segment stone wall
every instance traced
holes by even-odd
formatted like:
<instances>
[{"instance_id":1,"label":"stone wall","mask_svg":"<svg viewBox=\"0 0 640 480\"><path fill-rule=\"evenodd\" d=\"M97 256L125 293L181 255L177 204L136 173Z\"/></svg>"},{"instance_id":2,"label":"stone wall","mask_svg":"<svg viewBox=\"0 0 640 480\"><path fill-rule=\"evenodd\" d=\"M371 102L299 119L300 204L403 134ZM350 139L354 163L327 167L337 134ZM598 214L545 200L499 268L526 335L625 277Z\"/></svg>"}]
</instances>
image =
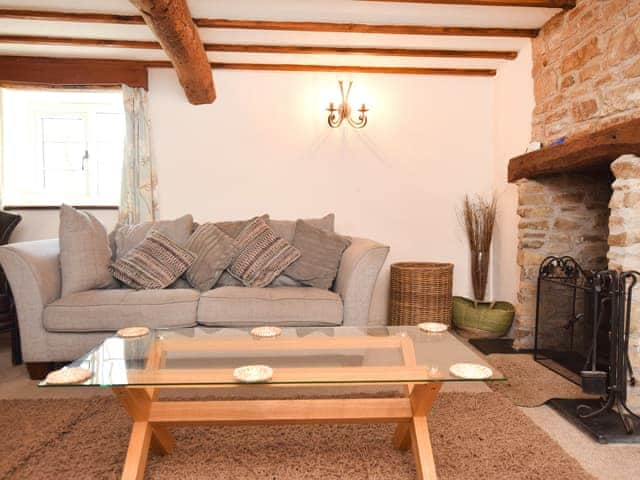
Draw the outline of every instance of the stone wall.
<instances>
[{"instance_id":1,"label":"stone wall","mask_svg":"<svg viewBox=\"0 0 640 480\"><path fill-rule=\"evenodd\" d=\"M532 348L534 336L537 280L540 263L549 255L571 255L586 269L603 269L607 267L609 209L608 204L611 197L611 177L605 173L556 175L518 182L519 198L518 213L520 217L519 230L518 261L521 271L516 307L515 340L514 347L519 348Z\"/></svg>"},{"instance_id":2,"label":"stone wall","mask_svg":"<svg viewBox=\"0 0 640 480\"><path fill-rule=\"evenodd\" d=\"M626 155L621 157L613 163L611 168L616 178L613 184L613 193L610 203L611 214L609 222L609 242L610 248L608 254L610 268L621 270L633 270L640 271L640 158L633 155ZM640 287L634 288L631 315L630 360L637 376L640 380ZM640 384L634 388L629 387L629 404L640 410Z\"/></svg>"},{"instance_id":3,"label":"stone wall","mask_svg":"<svg viewBox=\"0 0 640 480\"><path fill-rule=\"evenodd\" d=\"M632 118L640 118L640 0L578 0L575 8L554 17L543 27L538 37L533 40L533 71L536 106L533 113L532 140L545 142L563 136L571 136L581 132L598 130L610 125Z\"/></svg>"}]
</instances>

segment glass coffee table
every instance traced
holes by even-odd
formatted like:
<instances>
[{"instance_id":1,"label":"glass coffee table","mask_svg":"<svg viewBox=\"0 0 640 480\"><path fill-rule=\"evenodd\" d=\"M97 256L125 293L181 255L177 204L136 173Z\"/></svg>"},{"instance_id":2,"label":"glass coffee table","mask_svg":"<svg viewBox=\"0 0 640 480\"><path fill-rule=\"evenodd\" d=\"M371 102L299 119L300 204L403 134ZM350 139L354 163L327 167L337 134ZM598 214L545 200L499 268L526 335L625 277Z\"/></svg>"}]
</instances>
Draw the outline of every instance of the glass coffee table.
<instances>
[{"instance_id":1,"label":"glass coffee table","mask_svg":"<svg viewBox=\"0 0 640 480\"><path fill-rule=\"evenodd\" d=\"M283 328L278 336L267 338L253 336L249 329L199 327L173 330L157 330L141 337L127 339L113 336L69 366L86 368L92 375L86 382L63 387L110 387L134 422L121 479L143 479L149 448L160 454L170 454L175 443L166 426L204 424L382 423L398 423L393 440L394 447L401 449L413 448L418 479L436 479L436 474L426 418L444 382L505 380L502 374L491 367L469 347L448 331L440 333L426 333L414 326L389 327ZM400 386L403 394L397 396L365 398L360 395L342 395L338 398L260 399L268 391L314 386L331 388L351 385ZM182 400L160 400L160 390L177 388L250 389L252 399ZM271 368L269 379L250 384L242 383L234 377L235 368L248 365L265 365ZM458 375L483 375L487 378L463 378ZM48 388L60 387L43 381L40 386Z\"/></svg>"}]
</instances>

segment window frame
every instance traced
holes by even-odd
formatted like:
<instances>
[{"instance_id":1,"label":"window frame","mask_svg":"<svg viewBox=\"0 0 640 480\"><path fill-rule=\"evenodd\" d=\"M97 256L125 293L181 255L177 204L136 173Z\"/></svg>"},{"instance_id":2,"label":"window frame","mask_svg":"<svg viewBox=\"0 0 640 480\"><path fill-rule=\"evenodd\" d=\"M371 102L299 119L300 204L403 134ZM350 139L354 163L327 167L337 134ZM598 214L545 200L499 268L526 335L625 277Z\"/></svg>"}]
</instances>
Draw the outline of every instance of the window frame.
<instances>
[{"instance_id":1,"label":"window frame","mask_svg":"<svg viewBox=\"0 0 640 480\"><path fill-rule=\"evenodd\" d=\"M87 194L70 196L66 198L60 198L60 192L47 192L44 186L39 190L20 192L6 188L5 182L10 180L7 175L5 128L1 125L5 118L4 91L13 89L0 88L0 171L0 183L2 187L2 201L4 210L20 210L57 209L63 201L80 208L101 209L119 209L120 195L101 198L97 147L100 142L96 134L97 126L96 116L100 114L122 114L123 153L124 157L125 126L124 121L124 106L108 102L103 98L97 98L93 101L81 101L57 102L40 99L26 100L29 133L25 134L29 137L33 149L30 168L44 180L45 171L43 164L37 173L38 162L43 160L43 136L41 120L48 116L52 118L61 117L81 116L84 120L85 132L84 131L85 148L89 153L86 177L88 185ZM82 90L82 94L100 93L105 94L104 90L92 90ZM28 89L39 93L49 91L46 89ZM61 92L79 93L74 89L66 89Z\"/></svg>"}]
</instances>

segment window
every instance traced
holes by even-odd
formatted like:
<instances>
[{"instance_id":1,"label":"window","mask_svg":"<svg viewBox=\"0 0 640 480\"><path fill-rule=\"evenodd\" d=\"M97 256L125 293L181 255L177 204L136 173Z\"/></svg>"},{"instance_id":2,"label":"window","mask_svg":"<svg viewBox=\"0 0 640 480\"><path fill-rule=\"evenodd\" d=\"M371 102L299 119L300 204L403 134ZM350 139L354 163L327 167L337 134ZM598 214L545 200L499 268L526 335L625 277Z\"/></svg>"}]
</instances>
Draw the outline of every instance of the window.
<instances>
[{"instance_id":1,"label":"window","mask_svg":"<svg viewBox=\"0 0 640 480\"><path fill-rule=\"evenodd\" d=\"M124 118L122 96L120 91L71 91L2 89L2 201L5 206L47 206L58 205L63 202L76 205L114 206L119 204L124 144Z\"/></svg>"}]
</instances>

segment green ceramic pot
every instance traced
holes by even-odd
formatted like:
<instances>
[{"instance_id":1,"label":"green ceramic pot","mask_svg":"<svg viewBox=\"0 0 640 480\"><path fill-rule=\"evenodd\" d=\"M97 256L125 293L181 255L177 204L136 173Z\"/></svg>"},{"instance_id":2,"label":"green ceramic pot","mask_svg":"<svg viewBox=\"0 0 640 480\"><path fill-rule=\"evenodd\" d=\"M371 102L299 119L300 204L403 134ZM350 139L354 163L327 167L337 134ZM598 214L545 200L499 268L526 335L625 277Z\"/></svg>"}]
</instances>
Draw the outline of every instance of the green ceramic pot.
<instances>
[{"instance_id":1,"label":"green ceramic pot","mask_svg":"<svg viewBox=\"0 0 640 480\"><path fill-rule=\"evenodd\" d=\"M497 338L506 334L509 330L512 324L515 312L514 306L508 302L485 302L475 301L467 298L453 296L453 322L457 329L464 335L469 337L484 338Z\"/></svg>"}]
</instances>

